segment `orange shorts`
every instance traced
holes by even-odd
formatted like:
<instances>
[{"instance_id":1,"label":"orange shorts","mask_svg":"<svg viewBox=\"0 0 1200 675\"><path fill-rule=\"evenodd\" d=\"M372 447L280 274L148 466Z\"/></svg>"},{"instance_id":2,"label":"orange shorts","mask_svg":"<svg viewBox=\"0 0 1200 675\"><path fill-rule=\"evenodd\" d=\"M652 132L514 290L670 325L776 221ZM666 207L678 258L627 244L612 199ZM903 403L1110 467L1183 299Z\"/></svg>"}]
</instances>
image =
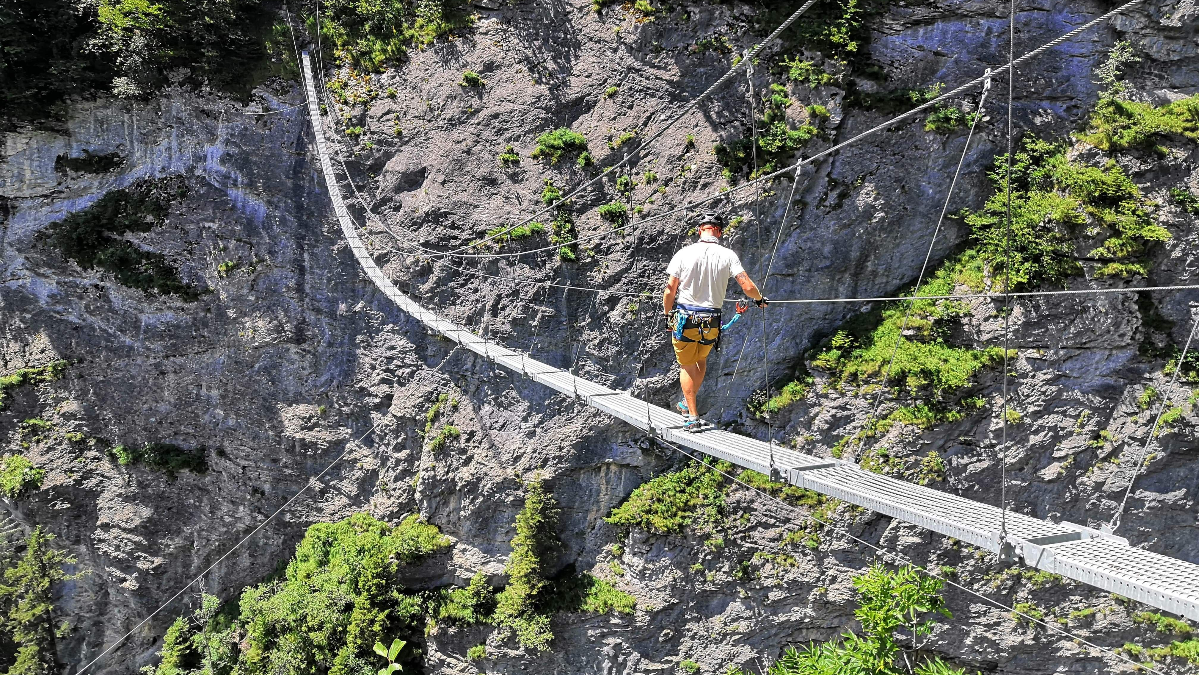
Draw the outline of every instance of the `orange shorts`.
<instances>
[{"instance_id":1,"label":"orange shorts","mask_svg":"<svg viewBox=\"0 0 1200 675\"><path fill-rule=\"evenodd\" d=\"M687 338L697 341L690 342L677 340L672 337L672 343L678 363L682 366L690 366L699 362L706 360L714 344L701 345L698 340L702 339L714 341L719 334L719 328L710 328L701 335L701 328L689 328L684 331L683 335Z\"/></svg>"}]
</instances>

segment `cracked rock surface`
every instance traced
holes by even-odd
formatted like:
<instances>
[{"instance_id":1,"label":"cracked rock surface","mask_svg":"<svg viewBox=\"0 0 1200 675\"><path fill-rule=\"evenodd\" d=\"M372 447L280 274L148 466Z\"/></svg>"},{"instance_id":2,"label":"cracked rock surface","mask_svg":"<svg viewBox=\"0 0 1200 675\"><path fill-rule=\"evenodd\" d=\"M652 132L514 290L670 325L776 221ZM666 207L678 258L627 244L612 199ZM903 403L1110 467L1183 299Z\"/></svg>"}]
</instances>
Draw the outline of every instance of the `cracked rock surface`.
<instances>
[{"instance_id":1,"label":"cracked rock surface","mask_svg":"<svg viewBox=\"0 0 1200 675\"><path fill-rule=\"evenodd\" d=\"M1126 672L1133 666L1045 627L1015 621L1001 605L1035 602L1052 625L1109 648L1171 641L1130 617L1141 608L1082 585L1028 579L964 544L843 504L814 547L784 539L811 515L732 487L730 528L717 548L700 532L663 538L634 530L625 539L602 519L638 485L680 461L628 427L432 337L373 290L342 240L313 149L301 87L273 82L244 105L203 90L168 89L150 101L77 101L62 126L6 134L0 159L0 374L67 360L61 380L13 390L0 413L0 442L47 471L41 489L2 505L23 528L45 525L89 573L64 585L55 609L72 627L58 643L59 657L73 672L203 572L204 591L226 598L270 575L311 524L365 511L393 523L416 511L456 541L450 552L404 574L409 588L465 583L479 569L500 583L525 480L544 477L562 507L558 567L593 571L639 599L634 616L555 615L553 651L533 655L490 637L488 628L440 628L428 637L428 673L673 673L685 659L710 672L767 665L784 647L832 638L855 626L853 576L876 559L875 545L923 564L952 567L962 588L945 592L955 618L941 624L925 648L965 667L1006 674ZM616 233L595 208L618 197L611 180L574 198L580 259L560 261L553 250L512 261L431 260L418 249L452 250L539 212L546 180L566 190L596 170L530 158L539 134L564 125L584 135L599 168L624 157L623 133L654 127L723 74L733 56L752 44L753 8L734 3L673 10L647 23L627 9L570 1L480 7L480 20L467 36L433 45L374 81L398 95L331 109L367 131L356 142L337 133L342 187L380 263L402 289L448 318L580 375L673 405L677 374L656 305L666 261L689 233L681 217L637 222L729 185L709 148L747 134L747 89L741 77L641 154L632 200L644 208L628 231ZM1010 404L1022 420L1007 427L1005 496L1013 510L1096 527L1116 513L1158 410L1138 402L1147 386L1182 407L1195 388L1163 374L1164 361L1138 352L1147 339L1183 346L1197 308L1195 290L1146 293L1168 330L1147 328L1148 305L1129 294L1054 296L1016 301L1010 315ZM926 132L917 117L802 168L790 217L774 240L793 184L784 180L720 206L745 219L727 239L757 281L778 242L766 293L775 298L890 297L917 279L967 134ZM746 401L765 381L787 382L859 304L774 305L765 353L759 316L738 326L712 362L702 404L711 420L824 457L873 415L874 394L841 387L819 371L806 396L766 424L747 412ZM1091 75L1116 40L1130 40L1145 59L1131 78L1144 100L1160 103L1196 93L1196 5L1155 0L1020 68L1015 107L1019 130L1064 139L1080 126L1097 98ZM965 82L1007 58L1007 18L993 3L941 1L899 4L871 15L870 56L888 75L876 90ZM44 236L50 225L139 180L181 176L189 189L160 226L124 238L171 261L182 280L207 291L194 301L143 292L65 258ZM1120 531L1134 546L1197 562L1197 437L1194 402L1189 414L1153 441L1135 482ZM1002 370L993 367L971 386L987 405L962 419L925 429L895 424L879 442L901 459L939 453L947 468L931 487L999 504ZM1166 152L1115 158L1158 208L1154 218L1174 236L1153 250L1147 286L1197 282L1197 222L1168 197L1181 184L1196 195L1197 146L1164 142ZM1005 147L1003 83L996 82L948 210L979 209L992 190L985 174ZM879 124L887 115L847 105L843 89L790 84L788 118L800 122L805 104L825 104L831 115L803 157ZM1108 3L1047 1L1018 12L1017 52L1025 52L1110 9ZM97 672L123 675L154 661L163 631L193 600L190 596L140 629ZM201 450L206 473L120 464L105 448L155 443ZM1003 340L1002 300L975 299L955 338L990 347ZM439 415L462 433L438 453L423 438L427 412L442 393L454 399ZM124 159L102 174L56 169L56 159L85 151ZM948 218L932 250L937 262L967 245L968 226ZM697 42L720 33L735 41L730 54L695 51ZM219 557L303 488L305 492L229 557ZM651 294L643 299L538 286L538 282ZM1102 164L1104 154L1078 142L1071 157ZM504 252L551 246L544 237L505 244ZM35 436L21 428L30 417L49 421L53 430ZM468 662L467 648L487 641L489 660ZM465 68L487 80L481 89L459 85ZM496 161L509 143L522 157L514 167ZM757 68L756 92L778 80ZM1188 672L1178 658L1159 665L1168 672ZM888 395L879 415L908 402Z\"/></svg>"}]
</instances>

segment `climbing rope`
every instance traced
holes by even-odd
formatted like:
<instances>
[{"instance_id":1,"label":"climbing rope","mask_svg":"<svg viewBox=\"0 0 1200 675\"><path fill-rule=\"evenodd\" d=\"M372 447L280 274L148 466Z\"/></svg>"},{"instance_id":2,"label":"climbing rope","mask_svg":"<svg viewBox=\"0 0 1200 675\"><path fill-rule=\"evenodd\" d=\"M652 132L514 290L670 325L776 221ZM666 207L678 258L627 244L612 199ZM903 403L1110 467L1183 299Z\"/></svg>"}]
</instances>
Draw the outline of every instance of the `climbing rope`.
<instances>
[{"instance_id":1,"label":"climbing rope","mask_svg":"<svg viewBox=\"0 0 1200 675\"><path fill-rule=\"evenodd\" d=\"M1193 321L1193 325L1170 380L1162 396L1158 411L1137 459L1132 468L1128 484L1122 499L1121 503L1108 524L1108 532L1115 532L1119 525L1136 480L1143 467L1148 450L1158 430L1158 426L1166 408L1169 397L1169 391L1173 388L1182 368L1193 338L1197 331L1197 322Z\"/></svg>"},{"instance_id":2,"label":"climbing rope","mask_svg":"<svg viewBox=\"0 0 1200 675\"><path fill-rule=\"evenodd\" d=\"M977 123L982 116L991 80L984 82L983 89L965 141L963 151L948 189L943 206L931 237L930 243L902 321L901 327L896 337L888 365L881 376L880 385L871 412L863 426L857 452L850 449L848 460L857 464L865 449L866 439L871 430L871 425L877 418L883 395L887 388L886 384L891 375L900 346L910 318L918 299L926 299L917 295L928 269L936 243L963 166L970 150L970 145L976 129Z\"/></svg>"}]
</instances>

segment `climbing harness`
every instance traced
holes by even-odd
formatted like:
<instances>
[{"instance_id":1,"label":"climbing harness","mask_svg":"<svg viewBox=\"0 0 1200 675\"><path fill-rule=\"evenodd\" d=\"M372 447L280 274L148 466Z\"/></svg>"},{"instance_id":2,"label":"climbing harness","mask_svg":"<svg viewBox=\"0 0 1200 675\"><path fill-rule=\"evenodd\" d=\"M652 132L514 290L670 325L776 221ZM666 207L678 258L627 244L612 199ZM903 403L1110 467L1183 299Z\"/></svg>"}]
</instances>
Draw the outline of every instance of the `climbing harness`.
<instances>
[{"instance_id":1,"label":"climbing harness","mask_svg":"<svg viewBox=\"0 0 1200 675\"><path fill-rule=\"evenodd\" d=\"M719 345L721 330L721 311L717 309L681 305L671 310L672 326L672 336L675 341L687 343L697 343L703 346L714 345ZM699 339L688 338L684 332L689 329L697 329L699 333ZM716 332L715 336L709 337L712 331Z\"/></svg>"}]
</instances>

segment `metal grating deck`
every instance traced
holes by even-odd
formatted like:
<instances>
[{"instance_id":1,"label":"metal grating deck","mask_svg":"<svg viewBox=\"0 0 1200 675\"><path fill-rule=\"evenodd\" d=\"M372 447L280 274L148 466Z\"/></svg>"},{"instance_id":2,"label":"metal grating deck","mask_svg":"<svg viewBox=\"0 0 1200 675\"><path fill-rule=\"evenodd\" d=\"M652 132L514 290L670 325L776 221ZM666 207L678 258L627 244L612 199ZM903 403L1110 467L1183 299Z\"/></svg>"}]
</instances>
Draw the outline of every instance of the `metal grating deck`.
<instances>
[{"instance_id":1,"label":"metal grating deck","mask_svg":"<svg viewBox=\"0 0 1200 675\"><path fill-rule=\"evenodd\" d=\"M1007 513L1007 540L1000 541L1001 510L997 507L867 471L847 463L807 455L725 431L711 430L698 434L682 432L683 416L589 381L479 337L466 328L440 318L399 291L381 271L359 237L341 196L323 132L308 52L302 58L308 105L323 174L342 231L364 273L385 296L429 329L498 364L596 408L650 434L741 467L782 478L795 485L828 495L969 543L993 552L1018 555L1025 563L1200 622L1200 566L1129 546L1118 538L1107 538L1086 528L1054 523L1011 512Z\"/></svg>"}]
</instances>

